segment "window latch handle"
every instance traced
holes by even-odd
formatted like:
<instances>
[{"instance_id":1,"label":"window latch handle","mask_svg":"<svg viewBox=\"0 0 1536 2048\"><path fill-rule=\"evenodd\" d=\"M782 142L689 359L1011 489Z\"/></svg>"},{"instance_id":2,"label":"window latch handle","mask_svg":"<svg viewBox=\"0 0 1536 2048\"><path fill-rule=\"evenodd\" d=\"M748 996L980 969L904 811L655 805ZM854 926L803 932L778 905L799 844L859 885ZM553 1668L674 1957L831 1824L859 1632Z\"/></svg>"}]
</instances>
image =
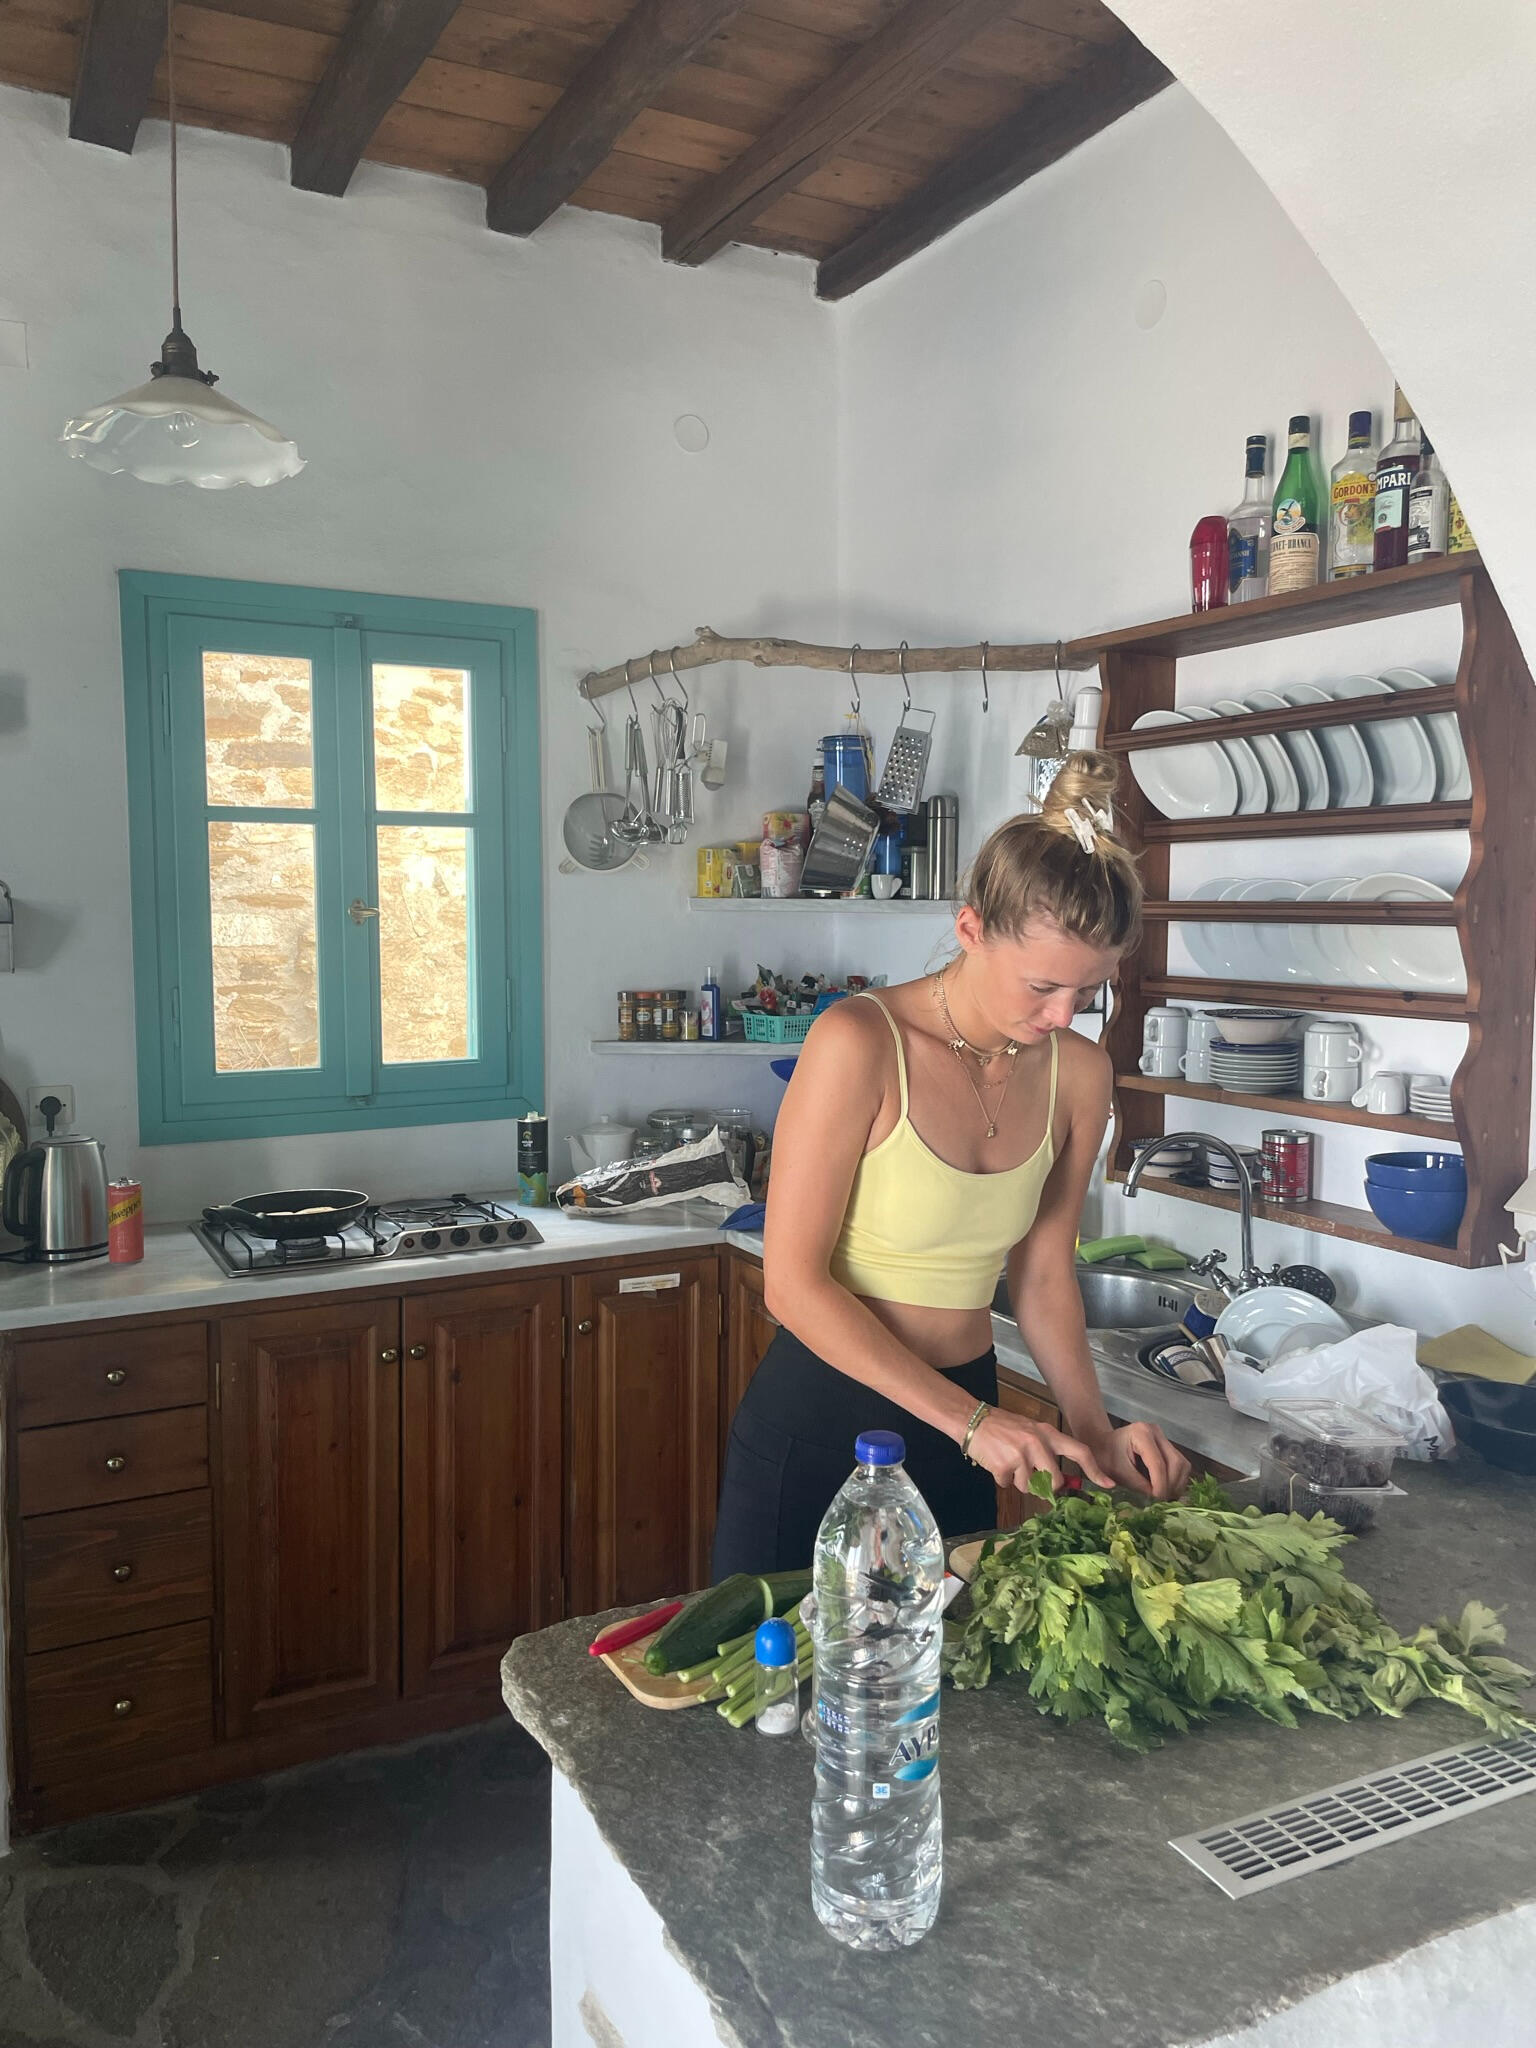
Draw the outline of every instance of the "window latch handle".
<instances>
[{"instance_id":1,"label":"window latch handle","mask_svg":"<svg viewBox=\"0 0 1536 2048\"><path fill-rule=\"evenodd\" d=\"M377 918L380 914L378 906L369 906L360 898L354 898L349 907L348 913L355 925L362 926L369 918Z\"/></svg>"}]
</instances>

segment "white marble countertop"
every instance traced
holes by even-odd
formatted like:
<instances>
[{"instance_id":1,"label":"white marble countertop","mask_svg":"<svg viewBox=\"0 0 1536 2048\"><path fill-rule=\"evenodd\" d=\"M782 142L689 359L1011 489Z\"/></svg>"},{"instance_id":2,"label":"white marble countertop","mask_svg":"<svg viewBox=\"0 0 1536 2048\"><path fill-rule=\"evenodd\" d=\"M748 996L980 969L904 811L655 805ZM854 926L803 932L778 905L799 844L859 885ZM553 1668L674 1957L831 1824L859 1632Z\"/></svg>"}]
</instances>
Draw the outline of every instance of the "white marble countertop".
<instances>
[{"instance_id":1,"label":"white marble countertop","mask_svg":"<svg viewBox=\"0 0 1536 2048\"><path fill-rule=\"evenodd\" d=\"M545 1240L541 1245L391 1261L365 1259L335 1266L299 1268L281 1275L226 1276L187 1225L163 1225L148 1229L143 1262L117 1266L102 1258L70 1265L10 1264L0 1266L0 1332L28 1331L71 1322L162 1314L197 1309L226 1312L240 1304L363 1289L392 1288L462 1276L465 1281L485 1280L605 1257L660 1256L728 1244L761 1256L760 1235L721 1231L725 1210L695 1201L642 1219L573 1217L554 1208L521 1211Z\"/></svg>"}]
</instances>

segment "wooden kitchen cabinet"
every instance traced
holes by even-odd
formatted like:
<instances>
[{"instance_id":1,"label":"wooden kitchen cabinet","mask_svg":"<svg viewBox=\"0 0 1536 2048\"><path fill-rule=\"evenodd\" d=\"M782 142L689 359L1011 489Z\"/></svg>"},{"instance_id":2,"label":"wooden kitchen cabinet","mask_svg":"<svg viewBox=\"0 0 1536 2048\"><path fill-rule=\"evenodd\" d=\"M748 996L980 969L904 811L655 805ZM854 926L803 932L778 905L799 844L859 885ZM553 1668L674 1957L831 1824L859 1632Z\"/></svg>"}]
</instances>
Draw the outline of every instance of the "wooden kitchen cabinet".
<instances>
[{"instance_id":1,"label":"wooden kitchen cabinet","mask_svg":"<svg viewBox=\"0 0 1536 2048\"><path fill-rule=\"evenodd\" d=\"M727 1299L725 1312L726 1346L721 1405L721 1460L734 1413L761 1359L781 1326L766 1309L764 1297L764 1269L760 1261L732 1251L724 1259Z\"/></svg>"},{"instance_id":2,"label":"wooden kitchen cabinet","mask_svg":"<svg viewBox=\"0 0 1536 2048\"><path fill-rule=\"evenodd\" d=\"M499 1661L514 1637L559 1619L562 1601L563 1396L561 1279L552 1277L405 1298L402 1305L402 1690L407 1696L483 1685L494 1702Z\"/></svg>"},{"instance_id":3,"label":"wooden kitchen cabinet","mask_svg":"<svg viewBox=\"0 0 1536 2048\"><path fill-rule=\"evenodd\" d=\"M225 1735L238 1738L359 1713L399 1697L400 1303L343 1299L227 1320L218 1330L222 1488Z\"/></svg>"},{"instance_id":4,"label":"wooden kitchen cabinet","mask_svg":"<svg viewBox=\"0 0 1536 2048\"><path fill-rule=\"evenodd\" d=\"M719 1258L709 1255L659 1261L644 1271L580 1274L571 1282L570 1437L567 1514L570 1612L582 1614L695 1589L707 1581L718 1481L722 1314Z\"/></svg>"}]
</instances>

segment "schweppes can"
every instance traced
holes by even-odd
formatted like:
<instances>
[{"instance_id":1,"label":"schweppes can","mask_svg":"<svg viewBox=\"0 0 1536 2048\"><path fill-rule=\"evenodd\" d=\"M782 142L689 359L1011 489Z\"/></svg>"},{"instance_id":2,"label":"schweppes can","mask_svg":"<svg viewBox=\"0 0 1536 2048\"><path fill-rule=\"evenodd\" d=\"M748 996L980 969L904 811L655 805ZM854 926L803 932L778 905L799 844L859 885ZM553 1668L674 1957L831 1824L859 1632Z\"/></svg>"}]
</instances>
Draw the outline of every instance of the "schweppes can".
<instances>
[{"instance_id":1,"label":"schweppes can","mask_svg":"<svg viewBox=\"0 0 1536 2048\"><path fill-rule=\"evenodd\" d=\"M144 1255L143 1184L130 1180L114 1180L108 1185L108 1256L111 1263L133 1263L141 1261Z\"/></svg>"}]
</instances>

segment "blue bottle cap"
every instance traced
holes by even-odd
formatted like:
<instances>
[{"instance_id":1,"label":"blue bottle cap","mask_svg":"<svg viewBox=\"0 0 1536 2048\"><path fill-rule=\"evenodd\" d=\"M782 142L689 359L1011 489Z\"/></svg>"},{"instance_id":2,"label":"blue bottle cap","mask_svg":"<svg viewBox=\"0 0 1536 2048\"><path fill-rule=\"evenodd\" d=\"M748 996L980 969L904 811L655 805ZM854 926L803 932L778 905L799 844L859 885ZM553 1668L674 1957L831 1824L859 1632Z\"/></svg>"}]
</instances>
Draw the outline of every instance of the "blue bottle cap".
<instances>
[{"instance_id":1,"label":"blue bottle cap","mask_svg":"<svg viewBox=\"0 0 1536 2048\"><path fill-rule=\"evenodd\" d=\"M873 1430L860 1434L856 1441L856 1457L860 1463L877 1466L885 1466L902 1462L906 1454L903 1438L895 1431Z\"/></svg>"},{"instance_id":2,"label":"blue bottle cap","mask_svg":"<svg viewBox=\"0 0 1536 2048\"><path fill-rule=\"evenodd\" d=\"M789 1622L781 1619L768 1619L759 1624L754 1641L755 1658L758 1664L771 1668L779 1668L796 1662L797 1653L794 1629Z\"/></svg>"}]
</instances>

